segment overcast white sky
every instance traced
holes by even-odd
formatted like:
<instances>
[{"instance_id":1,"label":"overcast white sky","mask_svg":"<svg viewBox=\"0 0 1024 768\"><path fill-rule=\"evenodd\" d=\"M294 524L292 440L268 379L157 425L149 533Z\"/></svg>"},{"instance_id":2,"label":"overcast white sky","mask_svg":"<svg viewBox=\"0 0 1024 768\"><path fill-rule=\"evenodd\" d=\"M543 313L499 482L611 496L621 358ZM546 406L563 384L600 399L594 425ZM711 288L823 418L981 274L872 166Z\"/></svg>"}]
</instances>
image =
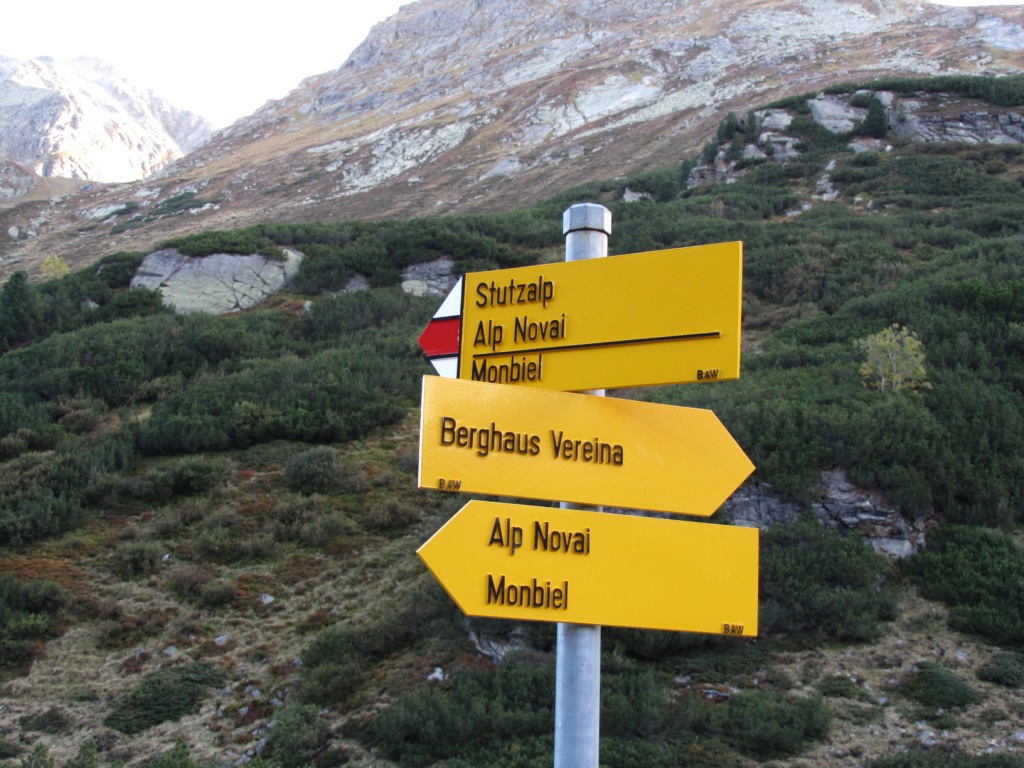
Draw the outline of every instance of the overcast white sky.
<instances>
[{"instance_id":1,"label":"overcast white sky","mask_svg":"<svg viewBox=\"0 0 1024 768\"><path fill-rule=\"evenodd\" d=\"M253 112L268 100L282 97L306 77L338 68L367 35L371 27L414 0L292 0L263 4L226 0L7 0L0 14L0 54L25 59L45 55L60 59L91 55L112 63L134 84L151 89L174 104L204 116L219 128ZM979 4L974 0L943 0L951 4Z\"/></svg>"},{"instance_id":2,"label":"overcast white sky","mask_svg":"<svg viewBox=\"0 0 1024 768\"><path fill-rule=\"evenodd\" d=\"M269 3L240 2L236 0L57 0L8 0L0 14L0 55L26 59L44 55L59 59L90 55L115 65L130 82L149 89L178 106L203 115L218 129L254 111L269 99L282 97L306 77L338 68L377 22L389 17L410 0L291 0Z\"/></svg>"}]
</instances>

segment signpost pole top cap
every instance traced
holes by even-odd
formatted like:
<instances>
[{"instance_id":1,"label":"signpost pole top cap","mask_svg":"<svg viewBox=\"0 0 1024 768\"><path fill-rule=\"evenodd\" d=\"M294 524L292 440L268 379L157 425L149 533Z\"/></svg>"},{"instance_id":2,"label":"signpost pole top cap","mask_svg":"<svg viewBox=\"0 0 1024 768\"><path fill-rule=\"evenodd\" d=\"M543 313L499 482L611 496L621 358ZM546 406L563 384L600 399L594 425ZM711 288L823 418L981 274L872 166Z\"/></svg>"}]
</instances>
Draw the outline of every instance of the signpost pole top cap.
<instances>
[{"instance_id":1,"label":"signpost pole top cap","mask_svg":"<svg viewBox=\"0 0 1024 768\"><path fill-rule=\"evenodd\" d=\"M588 230L601 232L607 235L611 235L611 227L612 213L606 208L600 204L583 203L573 205L563 213L563 236L575 231Z\"/></svg>"}]
</instances>

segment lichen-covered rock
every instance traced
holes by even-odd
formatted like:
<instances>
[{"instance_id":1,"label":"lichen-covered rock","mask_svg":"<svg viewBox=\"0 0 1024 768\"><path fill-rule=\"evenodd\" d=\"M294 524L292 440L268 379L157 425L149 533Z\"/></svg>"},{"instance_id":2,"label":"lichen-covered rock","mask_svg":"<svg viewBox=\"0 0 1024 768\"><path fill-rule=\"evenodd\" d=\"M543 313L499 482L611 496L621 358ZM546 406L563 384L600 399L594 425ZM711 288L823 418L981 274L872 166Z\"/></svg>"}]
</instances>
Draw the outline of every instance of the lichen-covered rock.
<instances>
[{"instance_id":1,"label":"lichen-covered rock","mask_svg":"<svg viewBox=\"0 0 1024 768\"><path fill-rule=\"evenodd\" d=\"M214 254L201 258L188 257L171 248L149 254L144 260L131 284L131 288L146 288L160 292L164 303L175 308L178 313L222 314L252 307L284 288L297 271L302 257L300 252L285 249L285 258L281 260L259 255Z\"/></svg>"}]
</instances>

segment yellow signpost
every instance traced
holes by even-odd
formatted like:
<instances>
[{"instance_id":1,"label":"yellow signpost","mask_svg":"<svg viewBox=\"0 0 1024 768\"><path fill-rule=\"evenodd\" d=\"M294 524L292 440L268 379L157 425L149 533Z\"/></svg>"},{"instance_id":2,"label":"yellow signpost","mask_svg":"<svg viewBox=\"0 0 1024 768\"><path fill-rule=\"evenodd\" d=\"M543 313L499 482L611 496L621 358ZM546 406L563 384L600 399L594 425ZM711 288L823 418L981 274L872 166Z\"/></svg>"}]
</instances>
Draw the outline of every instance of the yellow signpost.
<instances>
[{"instance_id":1,"label":"yellow signpost","mask_svg":"<svg viewBox=\"0 0 1024 768\"><path fill-rule=\"evenodd\" d=\"M475 381L512 384L565 391L727 380L739 378L742 280L742 242L725 243L467 274L420 338L420 344L442 374Z\"/></svg>"},{"instance_id":2,"label":"yellow signpost","mask_svg":"<svg viewBox=\"0 0 1024 768\"><path fill-rule=\"evenodd\" d=\"M758 607L758 529L471 500L417 551L420 557L464 613L470 616L616 626L743 636L757 635Z\"/></svg>"},{"instance_id":3,"label":"yellow signpost","mask_svg":"<svg viewBox=\"0 0 1024 768\"><path fill-rule=\"evenodd\" d=\"M753 465L712 411L627 400L427 376L423 380L420 437L419 487L660 511L709 517L753 471Z\"/></svg>"}]
</instances>

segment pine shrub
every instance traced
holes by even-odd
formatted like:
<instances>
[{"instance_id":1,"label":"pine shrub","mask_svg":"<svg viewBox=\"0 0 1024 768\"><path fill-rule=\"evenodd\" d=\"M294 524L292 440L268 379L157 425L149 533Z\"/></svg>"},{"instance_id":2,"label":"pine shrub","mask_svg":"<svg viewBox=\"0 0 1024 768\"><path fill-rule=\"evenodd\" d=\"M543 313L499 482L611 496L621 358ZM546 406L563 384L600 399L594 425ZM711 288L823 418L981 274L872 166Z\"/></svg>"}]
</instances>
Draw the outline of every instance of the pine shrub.
<instances>
[{"instance_id":1,"label":"pine shrub","mask_svg":"<svg viewBox=\"0 0 1024 768\"><path fill-rule=\"evenodd\" d=\"M136 734L162 722L175 721L184 716L198 711L210 688L222 685L226 675L210 663L193 663L158 671L146 677L130 692L115 702L110 712L103 721L106 726L129 735Z\"/></svg>"}]
</instances>

